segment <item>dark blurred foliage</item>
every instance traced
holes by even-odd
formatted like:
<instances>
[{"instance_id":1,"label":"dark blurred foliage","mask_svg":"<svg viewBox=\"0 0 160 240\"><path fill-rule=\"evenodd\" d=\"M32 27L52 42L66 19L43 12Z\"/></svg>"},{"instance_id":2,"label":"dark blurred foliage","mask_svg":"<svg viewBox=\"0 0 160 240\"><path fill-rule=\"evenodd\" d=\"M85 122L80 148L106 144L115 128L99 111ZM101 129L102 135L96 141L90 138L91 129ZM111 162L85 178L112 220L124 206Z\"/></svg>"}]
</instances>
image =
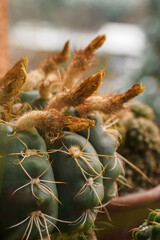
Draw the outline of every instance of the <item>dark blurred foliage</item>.
<instances>
[{"instance_id":1,"label":"dark blurred foliage","mask_svg":"<svg viewBox=\"0 0 160 240\"><path fill-rule=\"evenodd\" d=\"M146 18L144 19L143 24L143 28L146 34L147 40L147 41L144 53L141 59L138 70L134 72L132 78L134 82L141 82L146 86L146 90L144 96L140 98L152 107L154 108L156 116L156 120L160 126L160 69L159 65L160 61L160 36L159 31L160 33L160 1L158 0L148 0L147 7L146 9L148 13Z\"/></svg>"},{"instance_id":2,"label":"dark blurred foliage","mask_svg":"<svg viewBox=\"0 0 160 240\"><path fill-rule=\"evenodd\" d=\"M146 34L147 38L147 43L146 48L144 54L144 58L142 62L142 68L140 77L143 76L149 76L149 75L160 78L160 70L159 66L160 58L160 33L159 35L160 29L160 1L156 0L149 0L147 6L148 15L147 17L144 21L143 28Z\"/></svg>"}]
</instances>

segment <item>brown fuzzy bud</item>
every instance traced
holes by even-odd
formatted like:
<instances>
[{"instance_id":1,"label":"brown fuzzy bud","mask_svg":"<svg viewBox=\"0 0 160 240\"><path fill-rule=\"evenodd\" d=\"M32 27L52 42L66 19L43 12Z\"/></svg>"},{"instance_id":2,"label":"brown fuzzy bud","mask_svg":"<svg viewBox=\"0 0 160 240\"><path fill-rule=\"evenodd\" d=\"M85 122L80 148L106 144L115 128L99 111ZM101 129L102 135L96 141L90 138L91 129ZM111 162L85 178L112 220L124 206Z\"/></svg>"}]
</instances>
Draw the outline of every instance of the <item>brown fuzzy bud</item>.
<instances>
[{"instance_id":1,"label":"brown fuzzy bud","mask_svg":"<svg viewBox=\"0 0 160 240\"><path fill-rule=\"evenodd\" d=\"M61 82L60 82L57 74L51 73L53 74L49 74L47 77L47 78L44 79L40 82L39 87L39 94L41 99L48 100L52 97L52 93L51 93L54 88L58 88L60 86Z\"/></svg>"},{"instance_id":2,"label":"brown fuzzy bud","mask_svg":"<svg viewBox=\"0 0 160 240\"><path fill-rule=\"evenodd\" d=\"M58 65L66 61L70 58L69 41L67 41L64 46L61 52L60 52L55 56L48 58L45 59L43 63L42 63L40 67L45 73L46 74L48 74L57 69L58 69Z\"/></svg>"},{"instance_id":3,"label":"brown fuzzy bud","mask_svg":"<svg viewBox=\"0 0 160 240\"><path fill-rule=\"evenodd\" d=\"M28 64L28 60L25 56L21 58L0 80L0 105L8 105L19 93L26 79L27 75L25 70Z\"/></svg>"},{"instance_id":4,"label":"brown fuzzy bud","mask_svg":"<svg viewBox=\"0 0 160 240\"><path fill-rule=\"evenodd\" d=\"M102 46L106 39L106 36L104 35L100 35L96 37L84 50L85 54L90 54L94 52L96 50Z\"/></svg>"},{"instance_id":5,"label":"brown fuzzy bud","mask_svg":"<svg viewBox=\"0 0 160 240\"><path fill-rule=\"evenodd\" d=\"M69 116L64 116L60 114L54 109L46 111L47 110L41 111L32 111L23 115L23 116L18 119L15 125L15 131L18 132L25 131L29 131L33 129L35 127L42 130L47 134L56 136L60 134L64 128L68 128L72 131L80 131L87 128L94 126L94 121L92 120L80 118Z\"/></svg>"},{"instance_id":6,"label":"brown fuzzy bud","mask_svg":"<svg viewBox=\"0 0 160 240\"><path fill-rule=\"evenodd\" d=\"M107 115L115 114L116 113L124 108L123 104L124 104L138 95L144 91L145 87L144 87L140 84L134 84L129 90L123 94L119 94L105 97L98 96L94 96L89 98L82 104L76 108L77 111L80 116L86 116L90 113L94 111L99 111L104 113Z\"/></svg>"},{"instance_id":7,"label":"brown fuzzy bud","mask_svg":"<svg viewBox=\"0 0 160 240\"><path fill-rule=\"evenodd\" d=\"M22 90L25 91L30 91L36 89L41 81L47 77L47 76L53 72L58 69L60 63L62 63L69 59L70 55L69 45L69 41L67 41L64 46L64 47L60 53L59 53L55 56L48 58L46 58L40 66L36 69L29 72L26 82L23 87Z\"/></svg>"},{"instance_id":8,"label":"brown fuzzy bud","mask_svg":"<svg viewBox=\"0 0 160 240\"><path fill-rule=\"evenodd\" d=\"M22 88L23 91L31 91L37 89L37 87L40 81L45 77L44 72L40 69L35 69L37 70L33 70L28 73L26 81Z\"/></svg>"},{"instance_id":9,"label":"brown fuzzy bud","mask_svg":"<svg viewBox=\"0 0 160 240\"><path fill-rule=\"evenodd\" d=\"M67 61L70 57L70 56L69 41L67 41L64 46L61 52L54 57L54 59L57 64L60 64Z\"/></svg>"},{"instance_id":10,"label":"brown fuzzy bud","mask_svg":"<svg viewBox=\"0 0 160 240\"><path fill-rule=\"evenodd\" d=\"M101 84L102 83L102 79L104 76L104 72L102 71L97 72L99 73L90 76L77 87L73 87L72 89L62 93L58 94L50 100L49 105L48 103L47 109L51 109L53 108L59 110L63 110L63 108L72 106L75 107L84 102L86 98L87 98L96 92L98 88Z\"/></svg>"},{"instance_id":11,"label":"brown fuzzy bud","mask_svg":"<svg viewBox=\"0 0 160 240\"><path fill-rule=\"evenodd\" d=\"M97 37L83 50L76 51L74 56L67 68L65 74L64 72L63 81L63 89L68 88L70 89L82 76L91 66L95 61L94 55L94 51L100 47L101 47L105 40L106 40L106 36L104 35L102 35Z\"/></svg>"}]
</instances>

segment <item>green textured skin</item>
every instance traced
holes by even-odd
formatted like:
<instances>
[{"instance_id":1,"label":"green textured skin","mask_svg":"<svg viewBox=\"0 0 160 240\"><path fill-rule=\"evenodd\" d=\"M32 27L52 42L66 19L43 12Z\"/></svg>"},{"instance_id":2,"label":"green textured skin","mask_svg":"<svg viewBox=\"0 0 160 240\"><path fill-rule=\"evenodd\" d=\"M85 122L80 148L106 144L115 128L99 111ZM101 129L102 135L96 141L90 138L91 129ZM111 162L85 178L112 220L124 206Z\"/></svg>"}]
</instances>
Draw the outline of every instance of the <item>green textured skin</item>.
<instances>
[{"instance_id":1,"label":"green textured skin","mask_svg":"<svg viewBox=\"0 0 160 240\"><path fill-rule=\"evenodd\" d=\"M38 98L34 99L31 103L31 107L34 109L39 109L40 110L45 108L48 103L48 101L40 98Z\"/></svg>"},{"instance_id":2,"label":"green textured skin","mask_svg":"<svg viewBox=\"0 0 160 240\"><path fill-rule=\"evenodd\" d=\"M66 182L68 184L59 184L57 185L59 200L62 202L63 206L59 206L59 218L65 220L74 221L80 217L83 212L96 206L100 203L94 191L88 185L84 192L77 196L77 194L84 185L86 181L79 167L73 158L69 155L62 152L55 152L50 155L50 160L55 159L52 165L56 181ZM55 142L55 143L48 146L48 149L60 149L63 151L67 152L63 144L68 148L71 146L75 145L80 147L82 150L86 143L86 139L76 133L66 132L64 136L61 140ZM94 181L94 183L98 183L100 185L95 185L94 188L98 195L101 201L102 201L104 194L103 180L102 176L98 176ZM94 159L89 156L90 160L89 163L97 173L101 175L102 169L98 156L94 156ZM93 178L94 178L96 173L94 173L92 169L88 167L86 163L85 163L79 158L77 158L78 162L83 169L89 174L94 175ZM96 154L96 152L90 143L88 142L84 150L87 153ZM66 228L73 229L75 228L70 225L68 228L66 223ZM85 173L87 179L91 177ZM65 225L58 223L59 224L56 226ZM65 227L62 226L63 231Z\"/></svg>"},{"instance_id":3,"label":"green textured skin","mask_svg":"<svg viewBox=\"0 0 160 240\"><path fill-rule=\"evenodd\" d=\"M19 96L21 100L21 102L26 102L30 104L31 104L33 100L39 97L39 93L38 90L34 90L32 91L25 91L19 94Z\"/></svg>"},{"instance_id":4,"label":"green textured skin","mask_svg":"<svg viewBox=\"0 0 160 240\"><path fill-rule=\"evenodd\" d=\"M136 118L139 117L143 117L147 119L154 120L154 118L155 118L153 109L149 106L141 102L135 101L131 102L128 105L129 108L133 113Z\"/></svg>"},{"instance_id":5,"label":"green textured skin","mask_svg":"<svg viewBox=\"0 0 160 240\"><path fill-rule=\"evenodd\" d=\"M160 215L156 215L158 216L155 216L154 221L158 223L160 223Z\"/></svg>"},{"instance_id":6,"label":"green textured skin","mask_svg":"<svg viewBox=\"0 0 160 240\"><path fill-rule=\"evenodd\" d=\"M134 148L136 152L144 152L148 150L151 150L159 152L159 150L158 148L160 144L159 129L156 124L152 121L141 117L137 118L135 118L131 119L128 123L128 126L126 126L127 130L126 139L126 143L128 143L128 146L126 147L133 148Z\"/></svg>"},{"instance_id":7,"label":"green textured skin","mask_svg":"<svg viewBox=\"0 0 160 240\"><path fill-rule=\"evenodd\" d=\"M29 216L32 212L36 211L40 211L53 217L57 218L58 212L58 202L51 195L44 192L35 185L33 187L35 195L40 199L35 198L32 193L30 184L16 192L13 196L12 193L21 186L30 182L29 178L18 163L16 155L10 155L8 154L16 153L25 152L26 149L24 145L17 137L18 137L26 144L29 149L41 150L46 152L46 146L44 140L38 135L37 131L16 133L17 134L12 135L13 131L12 128L6 125L2 124L0 127L0 155L2 156L0 159L3 163L3 171L1 176L2 182L1 188L0 205L0 215L1 237L5 240L14 240L21 239L23 235L28 224L29 220L22 224L14 228L4 230L4 229L19 223ZM46 170L50 163L49 161L46 161L48 155L44 154L43 156L32 155L24 160L22 164L32 178L36 178L40 176L40 174ZM41 180L45 180L54 181L53 171L50 166L47 171L40 177ZM35 239L39 238L39 234L37 229L34 224L31 234L31 238ZM55 183L44 183L49 186L57 197L57 191ZM50 233L54 228L52 225L49 229ZM22 158L19 154L20 161ZM46 231L44 234L46 235Z\"/></svg>"},{"instance_id":8,"label":"green textured skin","mask_svg":"<svg viewBox=\"0 0 160 240\"><path fill-rule=\"evenodd\" d=\"M97 115L93 115L93 116L89 118L92 119L96 121L96 122L95 126L90 128L90 135L89 140L95 149L98 154L112 156L114 157L103 157L99 156L99 158L103 166L107 166L104 171L103 176L108 178L110 179L104 179L105 196L104 197L103 202L107 202L109 200L114 196L115 196L115 193L113 193L113 188L114 190L113 184L118 176L122 173L122 167L120 163L118 162L114 162L116 161L115 152L117 148L116 141L115 139L108 135L106 135L102 127L103 122L102 122L101 118ZM81 135L87 138L88 132L87 130L84 130L80 132L80 136Z\"/></svg>"},{"instance_id":9,"label":"green textured skin","mask_svg":"<svg viewBox=\"0 0 160 240\"><path fill-rule=\"evenodd\" d=\"M139 228L134 230L132 234L132 236L134 239L135 240L159 240L160 238L160 209L157 209L152 212L150 212L148 217L147 221L142 224Z\"/></svg>"},{"instance_id":10,"label":"green textured skin","mask_svg":"<svg viewBox=\"0 0 160 240\"><path fill-rule=\"evenodd\" d=\"M66 211L64 213L63 206L60 210L59 215L63 217L63 219L67 219L69 221L74 221L80 218L81 218L79 221L67 224L65 223L57 222L57 226L61 231L61 232L65 233L72 234L79 232L79 233L83 232L84 233L88 231L89 229L94 227L94 223L96 219L97 215L97 211L96 213L93 208L92 210L88 209L87 211L83 212L77 212L76 209L72 215L71 216L71 211L70 213Z\"/></svg>"},{"instance_id":11,"label":"green textured skin","mask_svg":"<svg viewBox=\"0 0 160 240\"><path fill-rule=\"evenodd\" d=\"M74 231L63 233L60 235L56 233L52 234L51 236L51 240L84 240L91 239L91 234L93 234L88 231L89 230L88 227L86 229L86 223L84 227L83 228L83 232L82 230L81 232L82 228L81 226L81 230L79 226L78 232L77 229L74 233ZM94 212L92 211L91 210L91 215L90 215L92 219L92 220L87 219L88 225L89 227L89 220L90 222L90 226L94 227L93 226L93 223L94 219L96 216ZM83 226L83 224L81 225L82 226Z\"/></svg>"},{"instance_id":12,"label":"green textured skin","mask_svg":"<svg viewBox=\"0 0 160 240\"><path fill-rule=\"evenodd\" d=\"M134 236L134 239L137 240L150 240L151 228L152 227L146 227L148 228L142 227L139 232L136 232Z\"/></svg>"},{"instance_id":13,"label":"green textured skin","mask_svg":"<svg viewBox=\"0 0 160 240\"><path fill-rule=\"evenodd\" d=\"M158 225L154 226L154 228L152 230L151 236L151 240L159 240L160 238L160 225Z\"/></svg>"},{"instance_id":14,"label":"green textured skin","mask_svg":"<svg viewBox=\"0 0 160 240\"><path fill-rule=\"evenodd\" d=\"M157 208L154 212L150 212L147 220L147 225L152 225L152 223L155 219L157 215L157 211L158 213L159 211Z\"/></svg>"},{"instance_id":15,"label":"green textured skin","mask_svg":"<svg viewBox=\"0 0 160 240\"><path fill-rule=\"evenodd\" d=\"M136 171L130 166L125 165L125 175L130 185L134 185L136 187L130 189L125 186L120 189L119 193L123 195L125 192L129 193L141 189L148 189L155 186L159 183L157 176L158 176L159 162L160 156L159 158L160 148L160 134L158 126L151 120L147 118L141 117L140 114L134 115L130 113L123 114L119 121L119 125L120 129L124 129L122 137L123 138L120 146L118 150L120 154L126 158L144 173L152 182L152 187L150 182L145 180L145 178ZM141 109L143 105L138 107ZM137 104L134 106L137 107Z\"/></svg>"}]
</instances>

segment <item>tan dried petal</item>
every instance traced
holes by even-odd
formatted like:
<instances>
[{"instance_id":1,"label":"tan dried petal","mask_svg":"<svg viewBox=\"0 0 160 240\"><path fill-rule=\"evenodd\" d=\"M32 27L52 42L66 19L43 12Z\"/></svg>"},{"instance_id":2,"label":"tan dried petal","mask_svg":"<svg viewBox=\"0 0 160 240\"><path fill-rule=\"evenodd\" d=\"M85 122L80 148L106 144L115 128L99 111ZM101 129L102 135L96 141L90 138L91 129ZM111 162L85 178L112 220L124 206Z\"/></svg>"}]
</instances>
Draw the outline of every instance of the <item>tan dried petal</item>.
<instances>
[{"instance_id":1,"label":"tan dried petal","mask_svg":"<svg viewBox=\"0 0 160 240\"><path fill-rule=\"evenodd\" d=\"M70 55L69 45L69 41L67 41L64 46L61 52L59 53L55 56L48 58L46 58L40 66L36 69L29 72L26 82L23 87L22 90L25 91L31 91L38 88L39 83L44 79L50 74L59 68L59 64L64 62L69 59Z\"/></svg>"},{"instance_id":2,"label":"tan dried petal","mask_svg":"<svg viewBox=\"0 0 160 240\"><path fill-rule=\"evenodd\" d=\"M40 82L39 87L39 94L41 99L48 100L52 97L52 93L51 93L53 89L57 88L58 89L61 85L61 81L60 83L59 78L57 74L53 73L46 76L48 77L44 79Z\"/></svg>"},{"instance_id":3,"label":"tan dried petal","mask_svg":"<svg viewBox=\"0 0 160 240\"><path fill-rule=\"evenodd\" d=\"M29 131L33 129L35 127L42 130L46 133L51 133L49 134L57 135L61 133L64 128L68 128L72 131L80 131L87 128L94 126L95 121L83 118L79 118L70 116L64 116L58 113L56 110L52 109L52 110L45 111L47 110L41 111L36 110L25 114L17 120L15 127L15 131L18 132L25 131Z\"/></svg>"},{"instance_id":4,"label":"tan dried petal","mask_svg":"<svg viewBox=\"0 0 160 240\"><path fill-rule=\"evenodd\" d=\"M98 96L94 96L89 98L82 104L76 108L77 111L80 116L86 116L90 113L95 111L99 111L104 113L107 115L115 114L116 113L124 108L124 104L138 95L142 93L145 89L146 88L141 85L143 84L134 84L129 90L123 94L119 94L105 97Z\"/></svg>"},{"instance_id":5,"label":"tan dried petal","mask_svg":"<svg viewBox=\"0 0 160 240\"><path fill-rule=\"evenodd\" d=\"M105 35L101 35L101 36L96 37L86 48L82 50L76 51L74 56L67 68L65 74L64 72L63 81L63 86L64 90L66 88L72 89L71 88L82 76L91 66L95 61L94 55L94 51L100 47L101 47L105 40L106 40L106 36Z\"/></svg>"},{"instance_id":6,"label":"tan dried petal","mask_svg":"<svg viewBox=\"0 0 160 240\"><path fill-rule=\"evenodd\" d=\"M98 88L101 84L102 83L102 79L104 76L104 72L102 71L97 72L99 73L90 76L77 87L73 87L72 89L62 93L57 94L56 96L51 99L47 107L47 109L51 109L53 108L59 110L63 110L63 108L73 106L73 107L78 106L78 105L83 103L85 100L87 98L96 92Z\"/></svg>"},{"instance_id":7,"label":"tan dried petal","mask_svg":"<svg viewBox=\"0 0 160 240\"><path fill-rule=\"evenodd\" d=\"M40 68L46 73L44 74L48 74L57 69L58 69L59 64L60 64L66 61L70 58L69 41L67 41L64 46L61 52L59 52L56 56L50 57L45 59L44 61L40 66Z\"/></svg>"},{"instance_id":8,"label":"tan dried petal","mask_svg":"<svg viewBox=\"0 0 160 240\"><path fill-rule=\"evenodd\" d=\"M5 74L5 76L0 79L0 105L8 105L19 93L26 79L27 75L25 70L28 64L28 60L27 57L24 56Z\"/></svg>"},{"instance_id":9,"label":"tan dried petal","mask_svg":"<svg viewBox=\"0 0 160 240\"><path fill-rule=\"evenodd\" d=\"M84 51L86 55L89 54L93 53L93 52L102 46L106 39L106 36L104 35L100 35L96 37L84 50Z\"/></svg>"},{"instance_id":10,"label":"tan dried petal","mask_svg":"<svg viewBox=\"0 0 160 240\"><path fill-rule=\"evenodd\" d=\"M67 61L70 57L71 56L70 53L69 45L69 41L67 41L64 46L61 52L57 54L54 58L54 61L58 64L60 64Z\"/></svg>"}]
</instances>

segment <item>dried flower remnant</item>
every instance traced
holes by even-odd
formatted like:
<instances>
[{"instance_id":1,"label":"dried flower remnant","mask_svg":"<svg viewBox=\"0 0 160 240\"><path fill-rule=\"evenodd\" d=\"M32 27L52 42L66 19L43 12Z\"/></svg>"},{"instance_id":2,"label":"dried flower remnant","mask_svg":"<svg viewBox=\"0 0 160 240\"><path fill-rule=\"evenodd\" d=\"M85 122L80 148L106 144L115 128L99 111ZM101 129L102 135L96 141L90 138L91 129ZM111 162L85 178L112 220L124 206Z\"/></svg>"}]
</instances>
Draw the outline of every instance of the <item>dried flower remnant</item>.
<instances>
[{"instance_id":1,"label":"dried flower remnant","mask_svg":"<svg viewBox=\"0 0 160 240\"><path fill-rule=\"evenodd\" d=\"M5 106L9 105L19 93L22 87L25 82L27 76L26 72L26 68L28 64L28 60L25 56L21 58L0 80L0 105Z\"/></svg>"},{"instance_id":2,"label":"dried flower remnant","mask_svg":"<svg viewBox=\"0 0 160 240\"><path fill-rule=\"evenodd\" d=\"M52 57L48 58L46 58L42 64L40 66L41 69L43 70L45 74L48 74L52 72L57 69L58 69L59 65L60 64L65 62L70 58L69 41L67 41L64 46L61 52L60 52L56 55Z\"/></svg>"},{"instance_id":3,"label":"dried flower remnant","mask_svg":"<svg viewBox=\"0 0 160 240\"><path fill-rule=\"evenodd\" d=\"M15 125L15 130L16 132L29 131L33 129L35 127L42 130L47 134L50 134L56 136L60 135L62 131L64 128L68 128L72 131L80 131L87 128L94 126L95 121L88 119L75 117L69 116L64 116L58 113L55 109L50 109L52 110L37 111L39 110L32 111L23 115L23 116L18 119Z\"/></svg>"},{"instance_id":4,"label":"dried flower remnant","mask_svg":"<svg viewBox=\"0 0 160 240\"><path fill-rule=\"evenodd\" d=\"M60 88L61 84L61 82L60 82L57 74L53 73L54 74L50 74L46 77L48 78L43 79L40 83L39 86L38 90L39 88L39 94L41 99L47 100L51 99L52 95L52 91L53 89L57 89Z\"/></svg>"},{"instance_id":5,"label":"dried flower remnant","mask_svg":"<svg viewBox=\"0 0 160 240\"><path fill-rule=\"evenodd\" d=\"M119 94L110 96L103 97L99 96L92 96L86 100L85 101L83 104L79 105L76 109L77 111L79 116L86 116L90 113L94 111L99 111L104 113L107 115L112 115L116 113L124 108L124 104L135 97L142 93L145 89L141 84L134 84L129 90L123 94Z\"/></svg>"},{"instance_id":6,"label":"dried flower remnant","mask_svg":"<svg viewBox=\"0 0 160 240\"><path fill-rule=\"evenodd\" d=\"M67 41L64 46L61 52L59 53L55 56L45 59L41 65L36 69L29 72L26 82L23 86L22 90L26 91L30 91L36 89L41 81L47 77L47 76L55 71L59 68L59 64L60 64L66 61L70 58L69 41Z\"/></svg>"},{"instance_id":7,"label":"dried flower remnant","mask_svg":"<svg viewBox=\"0 0 160 240\"><path fill-rule=\"evenodd\" d=\"M104 72L102 71L97 72L99 73L90 76L77 87L73 87L73 88L67 91L67 90L63 92L58 94L50 100L49 105L48 103L47 109L51 109L53 108L62 111L66 107L75 106L73 107L77 106L85 101L85 99L89 97L95 93L102 82L102 78L104 77Z\"/></svg>"},{"instance_id":8,"label":"dried flower remnant","mask_svg":"<svg viewBox=\"0 0 160 240\"><path fill-rule=\"evenodd\" d=\"M94 51L101 47L106 39L106 37L105 35L101 35L97 37L83 50L76 51L74 56L67 68L65 74L64 72L63 81L63 88L69 88L69 89L81 78L85 71L87 71L95 61L94 55Z\"/></svg>"}]
</instances>

